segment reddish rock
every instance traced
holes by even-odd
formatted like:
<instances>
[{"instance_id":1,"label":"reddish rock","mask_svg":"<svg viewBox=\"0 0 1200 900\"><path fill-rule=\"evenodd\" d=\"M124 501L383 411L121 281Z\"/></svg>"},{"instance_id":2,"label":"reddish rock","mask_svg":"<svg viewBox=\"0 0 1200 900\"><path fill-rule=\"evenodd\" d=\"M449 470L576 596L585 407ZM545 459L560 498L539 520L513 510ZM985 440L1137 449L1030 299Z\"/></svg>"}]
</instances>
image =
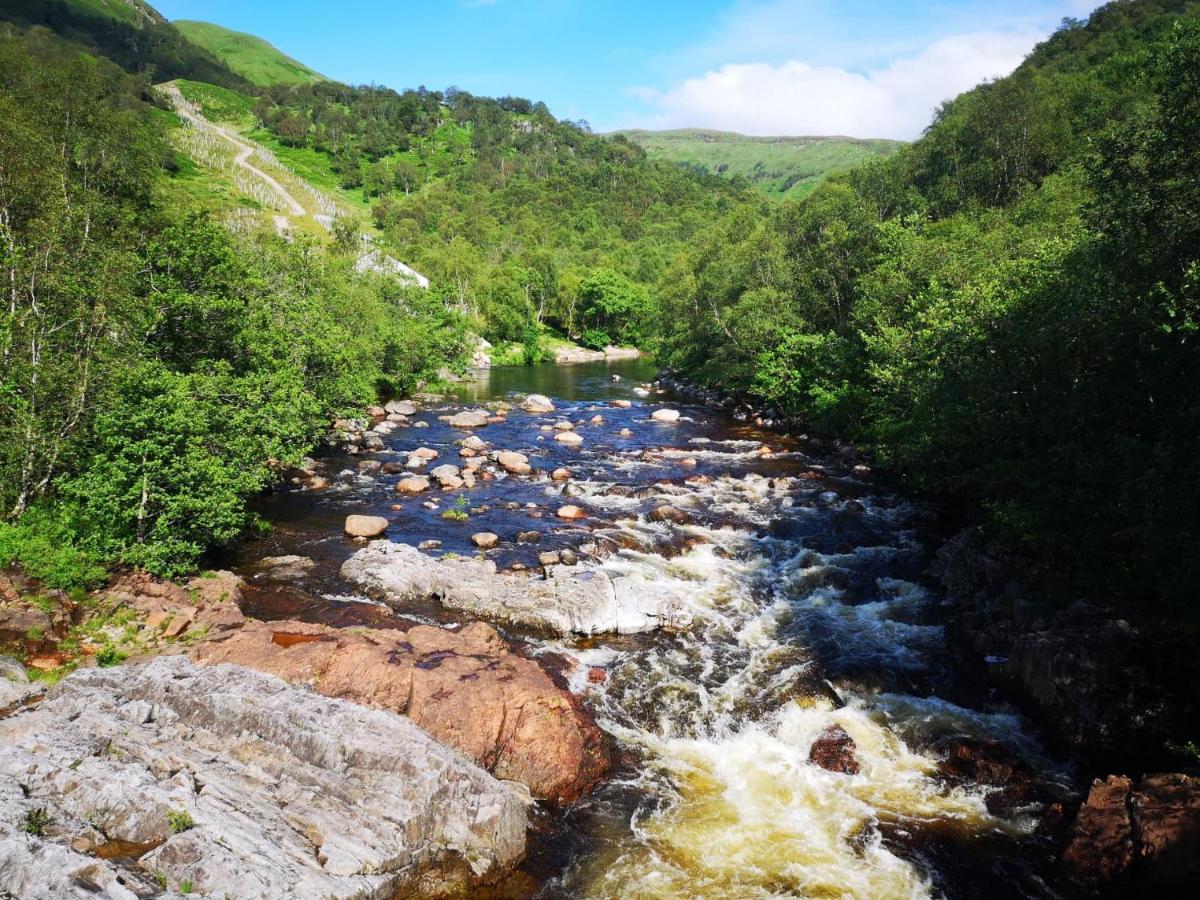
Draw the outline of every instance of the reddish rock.
<instances>
[{"instance_id":1,"label":"reddish rock","mask_svg":"<svg viewBox=\"0 0 1200 900\"><path fill-rule=\"evenodd\" d=\"M1080 809L1063 859L1072 873L1087 882L1121 882L1128 886L1182 891L1200 877L1200 777L1181 774L1147 775L1139 781L1116 775L1093 782L1087 800Z\"/></svg>"},{"instance_id":2,"label":"reddish rock","mask_svg":"<svg viewBox=\"0 0 1200 900\"><path fill-rule=\"evenodd\" d=\"M588 682L594 684L599 684L607 682L607 671L601 667L591 667L588 672L587 677Z\"/></svg>"},{"instance_id":3,"label":"reddish rock","mask_svg":"<svg viewBox=\"0 0 1200 900\"><path fill-rule=\"evenodd\" d=\"M809 759L811 763L833 772L854 775L859 774L860 768L856 755L856 744L847 732L837 724L826 727L814 741L810 750Z\"/></svg>"},{"instance_id":4,"label":"reddish rock","mask_svg":"<svg viewBox=\"0 0 1200 900\"><path fill-rule=\"evenodd\" d=\"M192 628L202 628L213 634L242 626L245 619L240 607L243 600L241 578L227 571L214 571L192 579L183 585L158 580L144 573L122 577L109 588L95 592L94 597L106 609L114 611L126 605L147 617L143 624L151 629L162 628L167 637L178 637Z\"/></svg>"},{"instance_id":5,"label":"reddish rock","mask_svg":"<svg viewBox=\"0 0 1200 900\"><path fill-rule=\"evenodd\" d=\"M954 737L941 742L936 749L944 756L937 769L942 776L960 783L986 786L993 789L988 791L985 802L989 811L998 816L1012 816L1018 809L1035 804L1048 804L1052 799L1034 770L997 741L963 737Z\"/></svg>"},{"instance_id":6,"label":"reddish rock","mask_svg":"<svg viewBox=\"0 0 1200 900\"><path fill-rule=\"evenodd\" d=\"M556 515L560 518L571 520L577 520L586 518L587 514L582 508L574 505L564 505L558 509Z\"/></svg>"},{"instance_id":7,"label":"reddish rock","mask_svg":"<svg viewBox=\"0 0 1200 900\"><path fill-rule=\"evenodd\" d=\"M309 684L321 694L403 713L438 740L454 747L500 778L521 782L537 797L569 802L588 790L611 764L601 731L570 693L558 687L536 662L514 654L492 626L476 622L456 633L422 624L406 631L375 629L349 631L294 621L252 622L231 635L197 645L189 654L198 662L209 664L227 662L269 672L290 682Z\"/></svg>"},{"instance_id":8,"label":"reddish rock","mask_svg":"<svg viewBox=\"0 0 1200 900\"><path fill-rule=\"evenodd\" d=\"M661 505L650 511L647 517L648 521L655 522L669 522L682 525L686 524L690 521L690 517L685 512L671 505Z\"/></svg>"}]
</instances>

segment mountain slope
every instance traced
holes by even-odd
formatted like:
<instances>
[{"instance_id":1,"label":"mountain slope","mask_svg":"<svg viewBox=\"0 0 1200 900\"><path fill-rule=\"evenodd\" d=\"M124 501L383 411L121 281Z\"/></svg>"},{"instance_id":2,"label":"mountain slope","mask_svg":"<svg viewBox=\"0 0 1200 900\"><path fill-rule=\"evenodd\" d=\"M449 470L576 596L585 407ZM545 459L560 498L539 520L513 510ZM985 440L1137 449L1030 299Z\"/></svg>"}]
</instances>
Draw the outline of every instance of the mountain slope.
<instances>
[{"instance_id":1,"label":"mountain slope","mask_svg":"<svg viewBox=\"0 0 1200 900\"><path fill-rule=\"evenodd\" d=\"M650 157L678 162L707 173L729 177L740 176L771 196L799 198L810 192L829 172L847 168L870 158L889 155L903 145L899 142L886 140L865 140L843 137L760 137L702 129L679 129L660 131L634 130L617 132L644 149Z\"/></svg>"},{"instance_id":2,"label":"mountain slope","mask_svg":"<svg viewBox=\"0 0 1200 900\"><path fill-rule=\"evenodd\" d=\"M176 29L193 43L209 51L240 75L255 85L266 86L310 83L326 80L322 75L283 53L265 40L256 36L230 30L215 24L196 21L179 20L173 23Z\"/></svg>"}]
</instances>

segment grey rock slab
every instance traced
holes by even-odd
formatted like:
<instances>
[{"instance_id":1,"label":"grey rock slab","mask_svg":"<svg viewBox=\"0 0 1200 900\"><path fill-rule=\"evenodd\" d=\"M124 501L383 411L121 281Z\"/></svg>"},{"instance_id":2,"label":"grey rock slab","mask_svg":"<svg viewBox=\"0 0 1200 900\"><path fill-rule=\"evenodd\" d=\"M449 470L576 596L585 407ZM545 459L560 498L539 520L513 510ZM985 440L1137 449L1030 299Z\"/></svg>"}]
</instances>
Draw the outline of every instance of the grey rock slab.
<instances>
[{"instance_id":1,"label":"grey rock slab","mask_svg":"<svg viewBox=\"0 0 1200 900\"><path fill-rule=\"evenodd\" d=\"M180 656L158 658L142 666L80 670L56 685L41 704L0 720L0 896L39 897L131 896L155 894L154 873L164 873L172 889L189 880L197 894L246 898L358 898L419 895L430 882L466 884L498 877L518 862L524 852L528 805L521 795L397 714L324 697L261 673L230 665L199 667ZM105 840L138 843L141 854L133 864L117 866L92 854ZM20 831L31 809L45 808L51 821L42 837ZM174 834L167 814L187 810L195 827Z\"/></svg>"},{"instance_id":2,"label":"grey rock slab","mask_svg":"<svg viewBox=\"0 0 1200 900\"><path fill-rule=\"evenodd\" d=\"M342 564L341 575L372 596L399 608L411 600L436 598L442 605L509 624L568 634L637 633L659 629L682 630L691 626L691 613L681 599L630 578L614 578L600 569L552 566L544 578L498 572L494 561L464 558L434 560L410 545L381 540L373 541Z\"/></svg>"}]
</instances>

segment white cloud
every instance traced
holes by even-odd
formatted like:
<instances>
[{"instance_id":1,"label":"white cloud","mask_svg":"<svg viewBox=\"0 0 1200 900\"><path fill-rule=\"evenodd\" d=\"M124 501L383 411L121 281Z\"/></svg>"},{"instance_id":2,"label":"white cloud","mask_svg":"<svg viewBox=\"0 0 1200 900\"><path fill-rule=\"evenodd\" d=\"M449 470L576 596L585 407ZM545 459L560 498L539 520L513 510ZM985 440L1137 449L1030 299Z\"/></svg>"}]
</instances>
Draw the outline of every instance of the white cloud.
<instances>
[{"instance_id":1,"label":"white cloud","mask_svg":"<svg viewBox=\"0 0 1200 900\"><path fill-rule=\"evenodd\" d=\"M1035 31L979 32L940 39L916 55L895 60L883 68L861 72L791 60L777 65L768 63L726 64L664 91L642 87L628 90L656 111L636 124L651 128L702 127L762 135L840 135L912 139L919 135L940 103L985 80L1009 74L1041 38Z\"/></svg>"}]
</instances>

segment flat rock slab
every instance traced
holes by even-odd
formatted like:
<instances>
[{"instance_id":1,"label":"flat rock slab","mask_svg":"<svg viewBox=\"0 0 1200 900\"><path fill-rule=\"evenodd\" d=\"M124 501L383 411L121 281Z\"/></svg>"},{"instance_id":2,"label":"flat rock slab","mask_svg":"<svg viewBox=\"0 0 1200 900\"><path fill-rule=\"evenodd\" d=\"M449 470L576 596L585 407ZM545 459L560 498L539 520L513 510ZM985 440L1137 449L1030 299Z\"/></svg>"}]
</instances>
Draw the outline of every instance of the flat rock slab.
<instances>
[{"instance_id":1,"label":"flat rock slab","mask_svg":"<svg viewBox=\"0 0 1200 900\"><path fill-rule=\"evenodd\" d=\"M680 600L627 579L613 579L604 571L557 566L549 569L545 578L498 572L494 561L471 559L432 559L410 545L384 541L373 541L342 564L341 575L373 597L398 607L414 599L436 598L445 606L506 623L563 634L636 633L660 629L683 630L691 627L691 613Z\"/></svg>"},{"instance_id":2,"label":"flat rock slab","mask_svg":"<svg viewBox=\"0 0 1200 900\"><path fill-rule=\"evenodd\" d=\"M499 778L522 783L538 798L570 802L589 789L611 764L601 731L569 692L557 686L535 661L517 655L491 626L477 621L457 632L424 625L404 631L389 629L342 629L291 621L253 622L232 636L196 645L191 658L205 664L233 663L277 675L290 683L306 684L322 694L387 709L407 716L435 738L456 749Z\"/></svg>"},{"instance_id":3,"label":"flat rock slab","mask_svg":"<svg viewBox=\"0 0 1200 900\"><path fill-rule=\"evenodd\" d=\"M317 695L271 676L232 665L197 666L184 657L162 657L142 666L84 670L65 678L40 705L0 720L0 893L29 898L155 896L155 873L162 873L173 890L187 880L196 894L245 898L358 898L421 895L501 877L524 853L528 806L522 796L399 715ZM31 811L44 808L50 820L41 837L20 830ZM186 810L193 827L175 834L168 815ZM133 862L119 867L101 857L116 847Z\"/></svg>"}]
</instances>

